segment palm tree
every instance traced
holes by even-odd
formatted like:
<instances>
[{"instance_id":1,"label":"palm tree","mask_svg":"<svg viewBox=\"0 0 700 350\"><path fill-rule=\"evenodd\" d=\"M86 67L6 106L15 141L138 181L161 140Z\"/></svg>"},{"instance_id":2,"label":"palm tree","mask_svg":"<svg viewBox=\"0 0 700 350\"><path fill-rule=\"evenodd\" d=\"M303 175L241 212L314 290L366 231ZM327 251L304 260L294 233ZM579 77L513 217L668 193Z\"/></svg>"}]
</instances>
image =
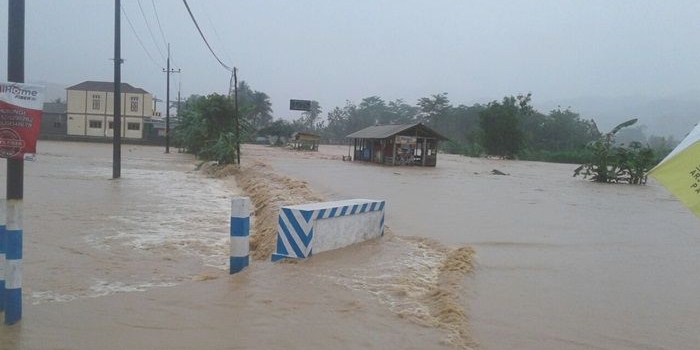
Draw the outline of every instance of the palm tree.
<instances>
[{"instance_id":1,"label":"palm tree","mask_svg":"<svg viewBox=\"0 0 700 350\"><path fill-rule=\"evenodd\" d=\"M272 122L272 105L269 97L266 93L259 91L254 91L252 94L247 115L248 119L251 121L252 125L255 129L260 129L268 125Z\"/></svg>"}]
</instances>

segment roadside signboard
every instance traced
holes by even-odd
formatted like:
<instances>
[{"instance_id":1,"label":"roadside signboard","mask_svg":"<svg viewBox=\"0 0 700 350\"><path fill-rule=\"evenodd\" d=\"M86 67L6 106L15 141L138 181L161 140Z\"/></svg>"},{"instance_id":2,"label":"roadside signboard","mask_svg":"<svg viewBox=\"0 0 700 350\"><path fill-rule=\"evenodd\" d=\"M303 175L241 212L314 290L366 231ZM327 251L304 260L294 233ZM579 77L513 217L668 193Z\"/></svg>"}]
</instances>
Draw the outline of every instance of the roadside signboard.
<instances>
[{"instance_id":1,"label":"roadside signboard","mask_svg":"<svg viewBox=\"0 0 700 350\"><path fill-rule=\"evenodd\" d=\"M290 110L310 111L311 107L311 101L309 100L301 100L291 99L290 102Z\"/></svg>"},{"instance_id":2,"label":"roadside signboard","mask_svg":"<svg viewBox=\"0 0 700 350\"><path fill-rule=\"evenodd\" d=\"M0 82L0 158L24 159L25 154L30 155L36 153L36 141L39 133L45 90L43 86L10 82Z\"/></svg>"}]
</instances>

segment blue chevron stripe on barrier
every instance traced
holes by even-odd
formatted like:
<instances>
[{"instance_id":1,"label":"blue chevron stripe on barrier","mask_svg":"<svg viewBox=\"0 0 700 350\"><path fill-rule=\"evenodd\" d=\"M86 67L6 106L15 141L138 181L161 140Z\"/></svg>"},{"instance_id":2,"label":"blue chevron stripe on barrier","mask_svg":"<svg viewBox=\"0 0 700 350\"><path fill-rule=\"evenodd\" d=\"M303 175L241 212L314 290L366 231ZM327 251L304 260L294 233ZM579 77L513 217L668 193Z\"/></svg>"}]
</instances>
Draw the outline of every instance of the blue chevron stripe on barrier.
<instances>
[{"instance_id":1,"label":"blue chevron stripe on barrier","mask_svg":"<svg viewBox=\"0 0 700 350\"><path fill-rule=\"evenodd\" d=\"M378 228L372 228L373 232L378 232L381 237L384 233L384 201L376 200L357 199L343 201L316 203L294 206L281 207L278 219L278 231L276 247L276 251L272 256L273 261L288 257L297 258L306 258L312 254L312 243L314 239L314 225L317 220L329 219L374 212L381 212Z\"/></svg>"}]
</instances>

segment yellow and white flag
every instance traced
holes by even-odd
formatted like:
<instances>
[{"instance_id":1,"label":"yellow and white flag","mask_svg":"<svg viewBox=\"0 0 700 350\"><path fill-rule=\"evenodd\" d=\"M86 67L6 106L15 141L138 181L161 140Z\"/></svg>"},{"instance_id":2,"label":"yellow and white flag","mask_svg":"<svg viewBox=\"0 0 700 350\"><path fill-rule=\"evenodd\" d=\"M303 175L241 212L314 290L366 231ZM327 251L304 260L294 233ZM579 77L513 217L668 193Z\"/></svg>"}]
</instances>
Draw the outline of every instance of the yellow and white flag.
<instances>
[{"instance_id":1,"label":"yellow and white flag","mask_svg":"<svg viewBox=\"0 0 700 350\"><path fill-rule=\"evenodd\" d=\"M648 175L654 177L682 202L691 209L691 211L700 217L700 124L697 124L693 130L686 136L676 148L655 167L649 171Z\"/></svg>"}]
</instances>

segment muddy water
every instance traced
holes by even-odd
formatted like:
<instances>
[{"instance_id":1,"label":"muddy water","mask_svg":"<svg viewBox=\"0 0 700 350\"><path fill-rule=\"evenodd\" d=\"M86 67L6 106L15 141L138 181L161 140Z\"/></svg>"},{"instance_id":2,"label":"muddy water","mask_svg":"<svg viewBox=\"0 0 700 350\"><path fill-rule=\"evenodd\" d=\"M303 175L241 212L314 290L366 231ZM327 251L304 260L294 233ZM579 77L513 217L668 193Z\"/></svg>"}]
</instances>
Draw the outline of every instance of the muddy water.
<instances>
[{"instance_id":1,"label":"muddy water","mask_svg":"<svg viewBox=\"0 0 700 350\"><path fill-rule=\"evenodd\" d=\"M277 172L305 180L316 193L328 199L359 197L387 199L387 223L395 235L339 251L320 254L304 262L279 264L257 261L242 274L227 275L229 197L241 192L233 179L211 179L194 170L195 159L179 153L164 155L161 148L124 146L123 179L111 181L111 145L41 142L39 159L25 167L25 199L24 318L18 326L0 326L0 349L190 349L194 348L225 349L285 348L298 349L450 349L471 344L463 332L431 313L425 294L435 295L445 249L434 242L411 237L427 237L449 245L471 244L476 250L477 269L462 281L456 302L469 317L469 330L482 349L694 349L700 342L700 309L698 267L700 262L698 220L655 183L641 187L596 185L571 177L572 166L474 159L441 155L436 169L376 167L338 160L348 149L323 147L320 154L287 152L246 145L244 163L262 160ZM5 166L0 164L0 189L4 194ZM492 168L502 170L507 176L489 175Z\"/></svg>"},{"instance_id":2,"label":"muddy water","mask_svg":"<svg viewBox=\"0 0 700 350\"><path fill-rule=\"evenodd\" d=\"M700 308L698 267L700 263L700 221L655 182L645 186L600 185L571 177L574 166L527 162L475 159L440 154L437 169L382 167L341 161L339 155L347 153L347 148L326 146L320 149L331 161L309 154L280 153L256 146L247 149L280 171L308 181L313 189L332 199L357 197L387 199L387 224L402 235L435 238L448 244L468 243L476 249L477 268L472 277L467 278L465 296L472 335L483 349L694 349L700 347ZM490 175L494 168L510 175Z\"/></svg>"},{"instance_id":3,"label":"muddy water","mask_svg":"<svg viewBox=\"0 0 700 350\"><path fill-rule=\"evenodd\" d=\"M111 145L103 144L40 142L38 160L25 164L24 318L15 326L0 325L0 349L206 349L233 349L280 348L303 349L388 349L453 349L470 345L458 296L438 287L449 251L435 242L391 235L344 250L322 253L304 262L275 264L259 260L241 274L227 275L229 198L242 192L233 178L214 179L194 170L196 162L191 156L174 153L164 155L162 148L123 146L122 179L111 180ZM0 182L5 183L4 163L0 171Z\"/></svg>"}]
</instances>

